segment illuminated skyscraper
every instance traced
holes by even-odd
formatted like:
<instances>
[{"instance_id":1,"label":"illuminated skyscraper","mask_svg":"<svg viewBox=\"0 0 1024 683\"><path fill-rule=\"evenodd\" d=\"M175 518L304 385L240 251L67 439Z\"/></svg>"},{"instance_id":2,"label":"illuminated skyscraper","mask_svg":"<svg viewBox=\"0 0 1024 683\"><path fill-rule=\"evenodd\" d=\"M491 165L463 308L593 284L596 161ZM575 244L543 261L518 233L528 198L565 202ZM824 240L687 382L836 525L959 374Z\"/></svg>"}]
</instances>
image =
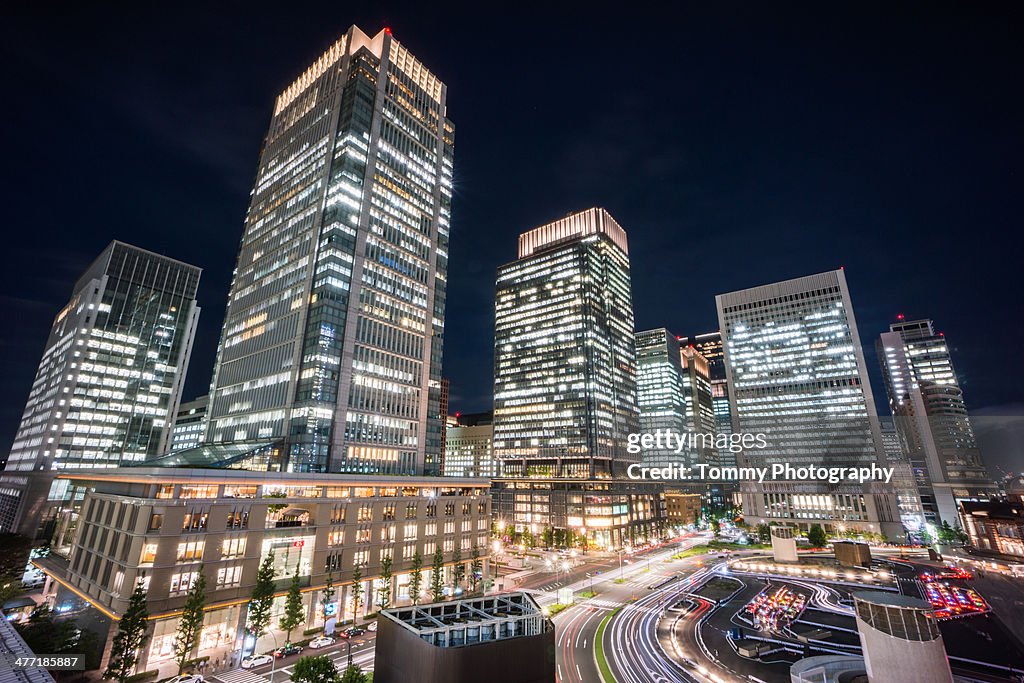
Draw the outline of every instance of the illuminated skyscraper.
<instances>
[{"instance_id":1,"label":"illuminated skyscraper","mask_svg":"<svg viewBox=\"0 0 1024 683\"><path fill-rule=\"evenodd\" d=\"M637 332L635 338L637 365L637 398L640 414L640 432L654 434L661 429L683 436L690 431L687 413L688 402L684 381L684 370L681 364L680 347L677 338L664 328ZM677 454L676 447L645 449L642 454L643 465L655 467L676 464L687 466L693 465L694 451L688 448Z\"/></svg>"},{"instance_id":2,"label":"illuminated skyscraper","mask_svg":"<svg viewBox=\"0 0 1024 683\"><path fill-rule=\"evenodd\" d=\"M506 475L531 476L605 477L637 458L626 453L627 436L639 429L629 257L626 233L604 209L591 208L521 234L517 260L499 268L497 282L495 337L494 447Z\"/></svg>"},{"instance_id":3,"label":"illuminated skyscraper","mask_svg":"<svg viewBox=\"0 0 1024 683\"><path fill-rule=\"evenodd\" d=\"M717 332L689 336L681 339L682 345L694 347L708 361L712 401L715 418L716 434L732 434L732 404L729 392L721 334ZM719 457L722 465L735 465L735 459L727 449L719 449Z\"/></svg>"},{"instance_id":4,"label":"illuminated skyscraper","mask_svg":"<svg viewBox=\"0 0 1024 683\"><path fill-rule=\"evenodd\" d=\"M260 158L229 298L211 390L206 442L283 443L273 469L391 474L440 473L442 418L440 409L442 352L453 167L453 126L446 116L446 86L385 29L371 38L354 26L278 96Z\"/></svg>"},{"instance_id":5,"label":"illuminated skyscraper","mask_svg":"<svg viewBox=\"0 0 1024 683\"><path fill-rule=\"evenodd\" d=\"M958 519L957 507L960 500L985 500L996 492L996 486L986 471L973 431L957 376L952 363L948 342L942 333L935 333L932 320L903 321L890 325L890 332L881 334L877 346L891 408L902 443L916 476L926 521L935 525L945 521L954 526Z\"/></svg>"},{"instance_id":6,"label":"illuminated skyscraper","mask_svg":"<svg viewBox=\"0 0 1024 683\"><path fill-rule=\"evenodd\" d=\"M810 466L845 467L886 466L879 427L844 271L838 270L716 296L716 300L723 339L730 394L735 400L733 426L736 432L766 435L767 448L746 450L736 457L742 465L767 466L776 463L789 463L795 468ZM904 535L892 486L876 483L821 483L814 481L767 481L763 484L742 483L741 492L745 515L751 523L789 521L805 529L815 522L830 528L841 525L898 538Z\"/></svg>"},{"instance_id":7,"label":"illuminated skyscraper","mask_svg":"<svg viewBox=\"0 0 1024 683\"><path fill-rule=\"evenodd\" d=\"M61 493L49 487L56 470L102 468L138 463L161 455L168 445L193 342L199 311L196 300L201 269L118 241L112 242L75 284L71 300L55 317L0 484L0 529L34 535L48 517L47 498L60 501Z\"/></svg>"}]
</instances>

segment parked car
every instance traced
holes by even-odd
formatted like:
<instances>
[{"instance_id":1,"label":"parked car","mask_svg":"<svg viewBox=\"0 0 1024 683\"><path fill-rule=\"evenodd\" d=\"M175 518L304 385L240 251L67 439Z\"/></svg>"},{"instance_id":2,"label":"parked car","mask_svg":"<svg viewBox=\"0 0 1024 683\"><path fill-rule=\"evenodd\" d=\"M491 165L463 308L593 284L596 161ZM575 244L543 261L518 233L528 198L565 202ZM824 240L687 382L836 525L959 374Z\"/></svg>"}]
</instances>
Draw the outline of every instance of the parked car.
<instances>
[{"instance_id":1,"label":"parked car","mask_svg":"<svg viewBox=\"0 0 1024 683\"><path fill-rule=\"evenodd\" d=\"M349 638L365 634L366 630L360 627L349 627L340 633L342 638Z\"/></svg>"},{"instance_id":2,"label":"parked car","mask_svg":"<svg viewBox=\"0 0 1024 683\"><path fill-rule=\"evenodd\" d=\"M273 651L273 657L280 658L301 653L303 649L302 647L290 643Z\"/></svg>"},{"instance_id":3,"label":"parked car","mask_svg":"<svg viewBox=\"0 0 1024 683\"><path fill-rule=\"evenodd\" d=\"M332 645L336 642L335 638L327 636L322 636L312 640L308 645L312 649L318 649Z\"/></svg>"},{"instance_id":4,"label":"parked car","mask_svg":"<svg viewBox=\"0 0 1024 683\"><path fill-rule=\"evenodd\" d=\"M203 683L204 677L198 674L182 674L171 679L166 683Z\"/></svg>"},{"instance_id":5,"label":"parked car","mask_svg":"<svg viewBox=\"0 0 1024 683\"><path fill-rule=\"evenodd\" d=\"M272 663L273 657L267 654L262 654L258 655L251 655L242 659L241 664L241 668L248 669L265 665Z\"/></svg>"},{"instance_id":6,"label":"parked car","mask_svg":"<svg viewBox=\"0 0 1024 683\"><path fill-rule=\"evenodd\" d=\"M377 621L373 621L368 625L367 630L371 632L375 632L377 631L378 623Z\"/></svg>"}]
</instances>

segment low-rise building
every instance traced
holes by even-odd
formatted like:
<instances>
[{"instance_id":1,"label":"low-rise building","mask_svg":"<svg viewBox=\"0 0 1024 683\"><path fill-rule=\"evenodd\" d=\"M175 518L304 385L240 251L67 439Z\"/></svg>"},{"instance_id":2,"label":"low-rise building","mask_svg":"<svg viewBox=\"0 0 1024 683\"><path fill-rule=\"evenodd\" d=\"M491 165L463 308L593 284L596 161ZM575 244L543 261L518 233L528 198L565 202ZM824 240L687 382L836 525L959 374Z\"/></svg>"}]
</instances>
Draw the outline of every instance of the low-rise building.
<instances>
[{"instance_id":1,"label":"low-rise building","mask_svg":"<svg viewBox=\"0 0 1024 683\"><path fill-rule=\"evenodd\" d=\"M674 526L682 526L696 523L701 514L703 496L702 492L693 492L675 489L665 490L666 512L668 523Z\"/></svg>"},{"instance_id":2,"label":"low-rise building","mask_svg":"<svg viewBox=\"0 0 1024 683\"><path fill-rule=\"evenodd\" d=\"M491 511L487 481L422 477L266 472L230 469L190 469L146 467L59 473L80 502L63 508L50 556L36 562L50 577L44 592L56 613L70 615L108 639L138 582L146 588L152 631L137 669L176 673L171 651L178 625L178 614L194 581L202 571L207 580L207 611L197 654L228 665L244 652L263 652L285 643L285 633L273 630L255 643L245 641L247 607L261 562L272 554L279 599L284 596L295 573L301 582L305 622L299 631L324 624L332 616L341 621L379 610L381 604L398 605L410 602L411 569L417 554L422 563L421 595L429 585L435 549L442 549L445 591L457 594L477 588L477 578L487 574L487 552ZM382 559L392 558L390 586L382 577ZM463 564L463 586L453 586L454 565ZM272 630L283 612L282 598L273 605ZM335 595L324 592L329 583Z\"/></svg>"},{"instance_id":3,"label":"low-rise building","mask_svg":"<svg viewBox=\"0 0 1024 683\"><path fill-rule=\"evenodd\" d=\"M658 540L666 534L669 526L666 510L664 486L660 483L612 479L568 479L502 478L491 480L491 489L495 521L503 528L510 525L517 531L540 535L547 529L560 529L584 536L590 545L600 548L618 548Z\"/></svg>"},{"instance_id":4,"label":"low-rise building","mask_svg":"<svg viewBox=\"0 0 1024 683\"><path fill-rule=\"evenodd\" d=\"M532 595L521 592L385 610L381 612L375 650L374 679L380 683L460 683L484 679L496 683L553 683L555 679L555 630L551 620L546 617Z\"/></svg>"}]
</instances>

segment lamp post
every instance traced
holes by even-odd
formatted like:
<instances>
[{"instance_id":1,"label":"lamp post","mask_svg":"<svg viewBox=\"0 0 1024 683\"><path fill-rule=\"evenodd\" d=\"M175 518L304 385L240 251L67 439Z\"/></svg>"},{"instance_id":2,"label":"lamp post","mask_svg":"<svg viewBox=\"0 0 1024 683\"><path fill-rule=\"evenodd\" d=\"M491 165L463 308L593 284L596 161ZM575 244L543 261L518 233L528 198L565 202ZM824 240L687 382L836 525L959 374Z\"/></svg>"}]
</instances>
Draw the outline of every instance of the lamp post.
<instances>
[{"instance_id":1,"label":"lamp post","mask_svg":"<svg viewBox=\"0 0 1024 683\"><path fill-rule=\"evenodd\" d=\"M621 548L616 552L618 553L619 573L619 579L623 579L622 568L622 554L623 550Z\"/></svg>"},{"instance_id":2,"label":"lamp post","mask_svg":"<svg viewBox=\"0 0 1024 683\"><path fill-rule=\"evenodd\" d=\"M270 631L266 634L272 637L275 646L275 650L271 653L272 659L272 667L270 675L270 683L273 683L276 669L276 664L277 656L276 651L279 647L276 640L276 636ZM255 643L254 645L254 654L255 652Z\"/></svg>"}]
</instances>

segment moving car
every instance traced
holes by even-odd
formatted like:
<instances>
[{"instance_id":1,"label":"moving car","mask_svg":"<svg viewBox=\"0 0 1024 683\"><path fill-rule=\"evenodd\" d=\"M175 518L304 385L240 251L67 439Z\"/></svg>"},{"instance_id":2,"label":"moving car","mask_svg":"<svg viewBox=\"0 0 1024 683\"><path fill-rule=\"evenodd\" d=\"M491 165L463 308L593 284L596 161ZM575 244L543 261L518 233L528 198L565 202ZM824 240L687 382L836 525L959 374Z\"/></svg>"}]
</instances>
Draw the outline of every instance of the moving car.
<instances>
[{"instance_id":1,"label":"moving car","mask_svg":"<svg viewBox=\"0 0 1024 683\"><path fill-rule=\"evenodd\" d=\"M242 659L241 664L241 668L248 669L269 664L273 662L273 657L267 654L262 654L258 655L251 655Z\"/></svg>"},{"instance_id":2,"label":"moving car","mask_svg":"<svg viewBox=\"0 0 1024 683\"><path fill-rule=\"evenodd\" d=\"M277 658L281 658L292 655L301 653L303 649L301 646L294 645L289 643L273 651L273 656Z\"/></svg>"},{"instance_id":3,"label":"moving car","mask_svg":"<svg viewBox=\"0 0 1024 683\"><path fill-rule=\"evenodd\" d=\"M166 683L203 683L204 677L198 674L182 674L171 679Z\"/></svg>"},{"instance_id":4,"label":"moving car","mask_svg":"<svg viewBox=\"0 0 1024 683\"><path fill-rule=\"evenodd\" d=\"M341 632L340 636L343 638L349 638L365 634L366 630L360 627L350 627Z\"/></svg>"},{"instance_id":5,"label":"moving car","mask_svg":"<svg viewBox=\"0 0 1024 683\"><path fill-rule=\"evenodd\" d=\"M335 638L328 636L321 636L314 639L307 645L310 649L318 649L332 645L336 642Z\"/></svg>"}]
</instances>

